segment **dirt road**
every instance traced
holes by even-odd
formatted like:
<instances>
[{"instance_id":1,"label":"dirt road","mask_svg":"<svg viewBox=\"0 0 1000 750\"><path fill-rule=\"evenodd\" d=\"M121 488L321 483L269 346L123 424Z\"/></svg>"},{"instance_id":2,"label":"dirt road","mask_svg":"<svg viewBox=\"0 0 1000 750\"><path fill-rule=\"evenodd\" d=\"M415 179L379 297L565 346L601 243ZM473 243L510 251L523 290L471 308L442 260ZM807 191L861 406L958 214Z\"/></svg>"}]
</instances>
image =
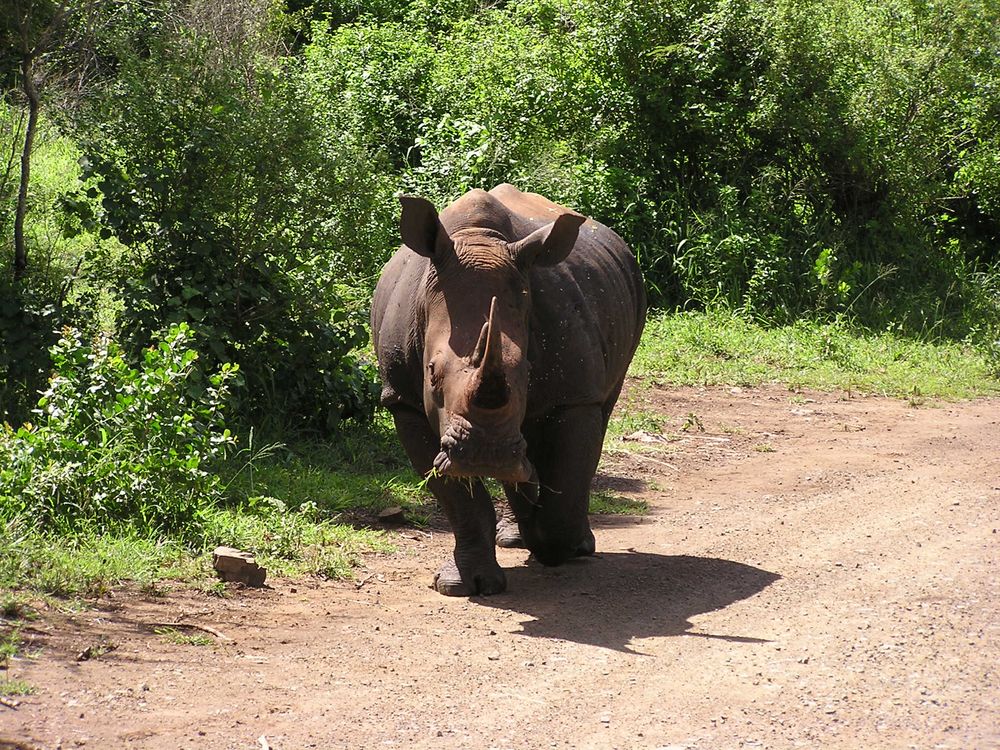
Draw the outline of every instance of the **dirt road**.
<instances>
[{"instance_id":1,"label":"dirt road","mask_svg":"<svg viewBox=\"0 0 1000 750\"><path fill-rule=\"evenodd\" d=\"M49 615L28 633L38 657L13 661L9 674L38 688L15 710L0 706L0 738L42 748L528 748L716 749L725 748L1000 748L1000 400L934 405L771 389L662 390L631 397L631 405L663 414L665 436L647 430L610 446L597 487L650 503L646 517L594 517L599 555L551 570L526 561L524 551L500 550L510 590L493 598L447 599L427 588L434 569L451 548L447 532L396 531L399 554L369 557L356 583L276 580L264 591L238 591L226 600L185 592L162 600L120 595L74 617ZM172 644L143 623L178 620L209 626L234 639L201 646ZM86 661L75 660L80 650L105 641L116 649Z\"/></svg>"}]
</instances>

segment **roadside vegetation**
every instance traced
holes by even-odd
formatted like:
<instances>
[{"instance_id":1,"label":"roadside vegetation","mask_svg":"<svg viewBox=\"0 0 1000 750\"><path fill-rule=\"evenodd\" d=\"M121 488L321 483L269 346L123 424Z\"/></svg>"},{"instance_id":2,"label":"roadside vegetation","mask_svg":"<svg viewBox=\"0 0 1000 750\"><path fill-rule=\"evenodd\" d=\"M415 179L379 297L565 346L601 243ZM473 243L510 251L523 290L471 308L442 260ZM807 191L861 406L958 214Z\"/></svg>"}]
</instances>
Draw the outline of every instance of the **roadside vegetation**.
<instances>
[{"instance_id":1,"label":"roadside vegetation","mask_svg":"<svg viewBox=\"0 0 1000 750\"><path fill-rule=\"evenodd\" d=\"M0 20L0 502L0 592L88 598L127 581L154 595L173 579L221 592L209 573L208 552L220 543L252 551L273 574L348 575L363 552L390 549L376 516L397 505L413 525L432 523L433 506L396 444L389 419L376 408L378 390L367 342L367 307L380 268L397 244L398 192L419 193L442 205L471 188L513 181L603 221L626 237L643 269L653 308L632 372L637 387L778 382L793 388L834 388L911 398L963 398L997 393L1000 363L1000 10L988 0L785 2L754 0L518 0L494 4L468 0L239 0L162 0L114 3L13 0ZM632 512L620 497L596 500L600 513ZM637 430L651 415L623 414L612 428Z\"/></svg>"},{"instance_id":2,"label":"roadside vegetation","mask_svg":"<svg viewBox=\"0 0 1000 750\"><path fill-rule=\"evenodd\" d=\"M114 453L123 433L109 433L98 450L79 443L109 426L105 415L86 426L75 422L73 450L63 455L66 421L40 420L0 436L0 501L0 590L73 600L97 597L119 585L130 584L153 596L179 580L213 594L225 594L210 572L210 549L222 544L252 551L272 576L310 574L333 578L348 577L363 553L393 550L376 517L387 507L402 507L407 523L420 527L433 522L434 502L407 464L386 414L379 412L370 423L348 425L335 440L258 444L253 433L238 438L223 429L201 435L203 440L186 453L168 449L161 455L148 446L160 484L168 481L172 458L186 454L185 467L167 488L145 480L134 448L127 462ZM798 388L834 389L924 399L966 398L1000 393L1000 381L990 375L985 357L973 347L956 343L920 343L887 333L862 335L833 324L802 324L781 328L764 327L726 312L652 315L631 371L634 389L683 385L751 386L767 382ZM639 430L661 432L660 416L619 410L611 422L609 441ZM611 493L594 493L592 513L644 515L645 504ZM190 357L184 350L172 350L176 364ZM93 369L104 370L107 363L84 357ZM194 415L182 414L175 424L192 425ZM159 391L175 411L176 396ZM36 453L26 460L16 458L29 447ZM43 408L54 409L51 397L42 396ZM96 403L108 406L106 390ZM166 341L176 346L180 335Z\"/></svg>"},{"instance_id":3,"label":"roadside vegetation","mask_svg":"<svg viewBox=\"0 0 1000 750\"><path fill-rule=\"evenodd\" d=\"M803 319L784 326L765 326L729 312L717 310L709 313L675 313L650 315L642 342L629 372L638 379L656 385L724 385L751 386L774 382L793 388L837 389L875 395L909 397L915 394L938 399L969 398L1000 393L1000 383L991 354L969 343L944 339L931 340L902 336L893 330L875 331L860 328L841 318L825 321Z\"/></svg>"}]
</instances>

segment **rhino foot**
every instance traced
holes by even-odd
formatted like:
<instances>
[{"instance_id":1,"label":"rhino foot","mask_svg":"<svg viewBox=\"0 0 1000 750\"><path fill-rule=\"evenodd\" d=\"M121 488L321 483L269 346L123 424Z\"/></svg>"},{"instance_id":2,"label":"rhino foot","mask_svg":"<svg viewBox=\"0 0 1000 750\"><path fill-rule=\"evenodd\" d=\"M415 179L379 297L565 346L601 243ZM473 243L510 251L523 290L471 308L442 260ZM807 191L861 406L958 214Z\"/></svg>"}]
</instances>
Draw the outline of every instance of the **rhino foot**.
<instances>
[{"instance_id":1,"label":"rhino foot","mask_svg":"<svg viewBox=\"0 0 1000 750\"><path fill-rule=\"evenodd\" d=\"M586 536L583 540L577 547L575 551L575 556L590 556L595 554L596 548L596 543L594 535L592 531L588 529Z\"/></svg>"},{"instance_id":2,"label":"rhino foot","mask_svg":"<svg viewBox=\"0 0 1000 750\"><path fill-rule=\"evenodd\" d=\"M582 540L576 544L568 543L564 540L543 541L534 545L528 546L534 559L544 565L550 567L562 565L574 557L589 556L594 555L596 550L596 543L593 533L588 529Z\"/></svg>"},{"instance_id":3,"label":"rhino foot","mask_svg":"<svg viewBox=\"0 0 1000 750\"><path fill-rule=\"evenodd\" d=\"M496 529L496 546L504 548L525 548L526 544L521 534L517 522L511 518L501 517L498 521Z\"/></svg>"},{"instance_id":4,"label":"rhino foot","mask_svg":"<svg viewBox=\"0 0 1000 750\"><path fill-rule=\"evenodd\" d=\"M465 597L479 595L488 595L502 593L506 588L506 577L501 568L494 563L493 567L477 571L463 577L454 561L450 560L443 565L435 575L433 586L438 593L448 596L458 596Z\"/></svg>"}]
</instances>

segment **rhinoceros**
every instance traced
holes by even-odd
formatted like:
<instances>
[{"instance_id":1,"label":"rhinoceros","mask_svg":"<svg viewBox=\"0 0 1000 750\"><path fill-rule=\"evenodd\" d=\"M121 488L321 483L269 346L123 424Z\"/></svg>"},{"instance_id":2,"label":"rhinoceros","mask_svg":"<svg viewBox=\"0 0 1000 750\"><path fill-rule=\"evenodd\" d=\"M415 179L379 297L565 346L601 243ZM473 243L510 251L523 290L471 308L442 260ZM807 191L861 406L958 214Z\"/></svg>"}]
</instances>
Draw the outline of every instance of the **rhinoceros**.
<instances>
[{"instance_id":1,"label":"rhinoceros","mask_svg":"<svg viewBox=\"0 0 1000 750\"><path fill-rule=\"evenodd\" d=\"M427 199L401 195L401 246L385 266L373 297L371 324L382 384L381 402L390 412L408 457L442 507L455 534L454 556L435 574L434 587L444 595L498 594L506 589L506 576L496 560L495 546L526 546L542 565L559 565L574 556L594 554L595 540L588 521L589 490L602 450L605 431L645 323L646 301L640 270L626 243L608 227L537 195L504 183L489 191L471 190L439 213ZM507 501L498 523L491 496L481 479L489 477L501 481Z\"/></svg>"}]
</instances>

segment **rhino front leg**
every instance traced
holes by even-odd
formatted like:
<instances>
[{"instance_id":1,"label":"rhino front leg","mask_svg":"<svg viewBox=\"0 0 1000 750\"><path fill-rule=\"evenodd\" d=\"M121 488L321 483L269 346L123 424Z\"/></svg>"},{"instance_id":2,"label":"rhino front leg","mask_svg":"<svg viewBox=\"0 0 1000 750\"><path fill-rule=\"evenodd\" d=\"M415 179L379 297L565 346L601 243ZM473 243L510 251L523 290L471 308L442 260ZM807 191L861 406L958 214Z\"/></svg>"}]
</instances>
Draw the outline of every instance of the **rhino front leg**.
<instances>
[{"instance_id":1,"label":"rhino front leg","mask_svg":"<svg viewBox=\"0 0 1000 750\"><path fill-rule=\"evenodd\" d=\"M434 586L439 593L451 596L466 596L496 594L504 591L506 587L505 574L497 562L494 544L496 529L496 516L490 495L481 481L458 478L432 476L428 481L428 487L443 509L453 530L455 541L453 560L446 562L435 575ZM430 472L434 458L440 450L439 441L421 412L398 406L393 412L396 430L411 462L417 472L425 477Z\"/></svg>"},{"instance_id":2,"label":"rhino front leg","mask_svg":"<svg viewBox=\"0 0 1000 750\"><path fill-rule=\"evenodd\" d=\"M505 574L497 562L494 544L496 517L491 497L481 481L456 478L432 478L427 484L445 512L455 536L453 560L445 563L435 576L434 586L439 593L451 596L489 595L503 592L506 588Z\"/></svg>"}]
</instances>

